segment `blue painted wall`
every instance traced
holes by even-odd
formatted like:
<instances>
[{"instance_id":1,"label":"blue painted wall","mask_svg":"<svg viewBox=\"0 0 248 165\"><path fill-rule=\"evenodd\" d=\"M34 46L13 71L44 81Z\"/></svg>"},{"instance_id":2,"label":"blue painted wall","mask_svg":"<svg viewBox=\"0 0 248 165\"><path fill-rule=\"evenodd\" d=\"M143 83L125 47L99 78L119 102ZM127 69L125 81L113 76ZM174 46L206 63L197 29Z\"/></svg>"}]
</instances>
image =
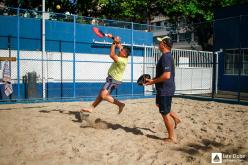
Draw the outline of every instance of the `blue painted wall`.
<instances>
[{"instance_id":1,"label":"blue painted wall","mask_svg":"<svg viewBox=\"0 0 248 165\"><path fill-rule=\"evenodd\" d=\"M248 76L246 76L228 75L224 74L224 67L225 69L224 62L225 55L224 53L220 53L219 60L219 70L218 75L219 73L218 80L218 89L226 91L231 91L238 92L238 89L241 92L248 92L248 86L247 84L248 80ZM239 85L240 85L240 89L239 89Z\"/></svg>"},{"instance_id":2,"label":"blue painted wall","mask_svg":"<svg viewBox=\"0 0 248 165\"><path fill-rule=\"evenodd\" d=\"M69 22L50 21L46 20L46 51L63 52L73 52L74 30L74 24ZM79 53L96 54L109 54L109 45L104 45L94 44L92 40L99 41L104 41L104 39L98 38L92 31L92 25L84 24L76 24L76 48L75 52ZM29 18L20 18L20 50L34 51L35 50L41 50L41 20ZM0 16L0 49L8 49L8 40L7 36L11 36L11 49L17 49L17 22L18 18L13 16ZM62 97L73 97L73 83L47 83L46 85L48 90L47 93L48 98L64 96ZM96 96L104 83L76 83L76 97ZM111 33L120 36L123 43L131 44L131 30L127 29L112 27L101 27L101 30L106 33ZM134 40L133 44L148 45L153 45L153 38L152 33L148 32L134 30L133 33ZM132 86L131 82L125 82L112 94L123 95L130 95ZM36 89L35 98L42 98L42 84L38 83ZM142 95L144 92L144 88L134 84L134 94L138 94ZM135 56L143 56L143 48L134 47L134 51L132 54ZM21 84L21 99L25 99L27 97L27 90L24 84ZM0 94L0 99L9 99L3 92L3 85L0 84L1 91ZM15 99L17 95L17 84L13 84L14 92L11 99ZM111 40L105 38L106 41L111 42Z\"/></svg>"},{"instance_id":3,"label":"blue painted wall","mask_svg":"<svg viewBox=\"0 0 248 165\"><path fill-rule=\"evenodd\" d=\"M47 88L47 98L58 98L62 97L64 98L73 97L73 83L48 83L46 84ZM96 97L100 90L104 84L105 83L76 83L76 97L88 98L89 97ZM42 98L42 85L41 83L37 83L37 88L36 86L35 94L32 95L32 97L28 96L28 88L25 88L25 84L21 84L21 98L18 99L24 99L30 98L28 99L37 98ZM124 82L115 90L112 93L113 96L122 95L131 96L131 87L132 83ZM4 93L4 85L0 83L0 100L2 100L17 99L17 84L13 84L13 91L14 91L11 97L7 97ZM142 96L144 93L144 89L142 86L138 86L135 82L134 87L134 95L138 95Z\"/></svg>"},{"instance_id":4,"label":"blue painted wall","mask_svg":"<svg viewBox=\"0 0 248 165\"><path fill-rule=\"evenodd\" d=\"M214 51L218 51L222 48L223 49L231 49L248 48L248 30L247 32L248 26L248 5L241 5L239 6L234 6L217 9L215 12L214 33ZM224 74L225 53L221 53L219 57L219 72L218 83L219 81L218 87L220 90L229 91L233 91L237 92L239 90L242 92L248 92L248 86L247 84L248 80L248 76L228 75Z\"/></svg>"},{"instance_id":5,"label":"blue painted wall","mask_svg":"<svg viewBox=\"0 0 248 165\"><path fill-rule=\"evenodd\" d=\"M73 52L74 30L74 24L70 22L64 22L46 20L46 50L49 51L59 52L61 47L61 52ZM111 39L97 37L92 31L92 25L86 24L76 24L76 35L75 39L76 43L76 52L79 53L109 54L109 45L99 45L93 44L93 40L100 41L106 41L111 42ZM41 50L41 19L24 18L20 17L20 50ZM2 36L12 36L11 41L11 45L12 49L17 49L17 44L16 40L17 32L17 17L9 16L0 16L0 43L0 48L4 49L7 48L8 42L7 38L3 38ZM127 29L112 27L101 27L101 30L106 33L111 33L120 36L122 43L127 43L131 44L131 30ZM134 44L145 45L153 45L152 33L148 32L134 30ZM133 54L135 56L140 56L143 54L143 50L135 47Z\"/></svg>"}]
</instances>

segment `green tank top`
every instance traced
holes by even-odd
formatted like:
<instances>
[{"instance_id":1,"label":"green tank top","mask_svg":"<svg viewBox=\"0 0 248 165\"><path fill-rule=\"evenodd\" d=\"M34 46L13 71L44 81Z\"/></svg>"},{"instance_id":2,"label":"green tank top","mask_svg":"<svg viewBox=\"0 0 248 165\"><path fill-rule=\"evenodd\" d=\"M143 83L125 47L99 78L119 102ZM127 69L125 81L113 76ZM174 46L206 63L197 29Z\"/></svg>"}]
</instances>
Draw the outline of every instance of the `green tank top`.
<instances>
[{"instance_id":1,"label":"green tank top","mask_svg":"<svg viewBox=\"0 0 248 165\"><path fill-rule=\"evenodd\" d=\"M109 75L114 79L118 81L122 81L124 72L127 64L128 62L128 58L118 57L118 61L113 63L112 64L108 71L108 75Z\"/></svg>"}]
</instances>

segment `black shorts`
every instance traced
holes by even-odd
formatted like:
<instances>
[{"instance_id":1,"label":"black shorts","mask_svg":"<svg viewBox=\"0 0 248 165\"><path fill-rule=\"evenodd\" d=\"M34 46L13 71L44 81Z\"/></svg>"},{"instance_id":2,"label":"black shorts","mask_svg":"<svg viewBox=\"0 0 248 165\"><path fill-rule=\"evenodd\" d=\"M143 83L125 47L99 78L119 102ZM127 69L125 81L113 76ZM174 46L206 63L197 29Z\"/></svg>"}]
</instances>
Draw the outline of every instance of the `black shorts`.
<instances>
[{"instance_id":1,"label":"black shorts","mask_svg":"<svg viewBox=\"0 0 248 165\"><path fill-rule=\"evenodd\" d=\"M110 94L111 94L113 90L117 88L121 83L120 81L115 80L110 76L109 75L106 79L106 83L103 85L102 89L106 89L109 93Z\"/></svg>"},{"instance_id":2,"label":"black shorts","mask_svg":"<svg viewBox=\"0 0 248 165\"><path fill-rule=\"evenodd\" d=\"M158 105L160 113L163 115L167 115L171 110L172 98L172 96L158 96L157 94L156 99L156 104Z\"/></svg>"}]
</instances>

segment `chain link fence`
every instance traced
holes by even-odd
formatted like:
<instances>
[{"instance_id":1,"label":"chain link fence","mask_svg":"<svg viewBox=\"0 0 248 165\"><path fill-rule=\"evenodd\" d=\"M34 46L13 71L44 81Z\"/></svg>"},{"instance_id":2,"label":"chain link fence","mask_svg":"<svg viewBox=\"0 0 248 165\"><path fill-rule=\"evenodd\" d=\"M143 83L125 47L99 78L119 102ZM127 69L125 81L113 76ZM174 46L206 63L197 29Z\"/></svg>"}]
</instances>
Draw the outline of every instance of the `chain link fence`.
<instances>
[{"instance_id":1,"label":"chain link fence","mask_svg":"<svg viewBox=\"0 0 248 165\"><path fill-rule=\"evenodd\" d=\"M143 87L136 84L137 78L144 73L150 73L154 78L156 64L161 54L157 47L150 42L151 45L139 44L134 41L138 33L143 32L142 35L148 32L152 32L154 44L156 45L156 37L166 35L170 35L174 41L174 48L172 51L174 58L176 69L176 95L196 95L201 97L233 99L237 101L247 100L247 94L248 90L245 84L248 72L248 58L247 33L245 29L247 26L247 16L242 16L235 18L217 20L210 22L191 24L179 23L178 25L162 26L139 24L127 22L53 13L46 13L46 48L44 53L42 49L41 29L32 29L36 35L30 37L28 33L20 30L27 28L24 23L29 22L31 26L41 26L42 12L8 8L1 12L1 18L10 23L10 27L15 31L15 35L0 35L0 45L1 57L17 57L17 62L9 62L14 93L7 98L4 93L3 84L1 84L1 92L0 101L24 99L28 100L65 99L70 98L93 99L97 96L107 76L108 69L113 61L108 57L111 41L103 39L96 39L92 34L82 33L87 28L92 26L107 27L111 27L114 32L122 30L126 32L127 36L122 37L129 41L123 44L132 47L132 54L129 58L122 85L112 93L116 97L125 97L129 98L138 97L153 96L156 92L154 86L149 86ZM228 41L239 44L232 46L225 43ZM224 38L230 34L235 41ZM0 64L0 75L2 71L4 60ZM238 32L238 38L235 38L236 34L232 35L233 31ZM233 23L244 26L233 27ZM62 22L68 25L62 28L57 28L63 26ZM38 20L33 24L32 19ZM88 37L92 40L83 40ZM105 28L106 32L112 31ZM56 40L55 38L48 36L56 36ZM226 25L230 28L225 29Z\"/></svg>"},{"instance_id":2,"label":"chain link fence","mask_svg":"<svg viewBox=\"0 0 248 165\"><path fill-rule=\"evenodd\" d=\"M248 76L247 70L248 72L248 51L247 53L248 45L247 38L248 34L247 30L248 26L248 15L238 15L238 16L226 18L216 19L214 23L214 32L215 36L214 41L214 46L215 50L221 49L218 54L218 82L217 91L214 97L228 98L240 101L248 101L248 88L247 84Z\"/></svg>"}]
</instances>

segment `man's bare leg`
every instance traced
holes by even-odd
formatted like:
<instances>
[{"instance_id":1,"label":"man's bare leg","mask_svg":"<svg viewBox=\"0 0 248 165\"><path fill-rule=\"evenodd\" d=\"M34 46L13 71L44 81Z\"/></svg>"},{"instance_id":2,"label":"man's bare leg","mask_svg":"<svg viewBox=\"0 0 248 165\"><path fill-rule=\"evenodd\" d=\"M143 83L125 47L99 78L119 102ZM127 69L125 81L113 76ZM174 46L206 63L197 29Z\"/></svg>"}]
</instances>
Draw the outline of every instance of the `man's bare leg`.
<instances>
[{"instance_id":1,"label":"man's bare leg","mask_svg":"<svg viewBox=\"0 0 248 165\"><path fill-rule=\"evenodd\" d=\"M101 98L100 94L99 94L95 101L92 103L91 107L87 108L82 108L81 111L88 112L90 112L91 113L95 107L96 107L100 104L103 99Z\"/></svg>"},{"instance_id":2,"label":"man's bare leg","mask_svg":"<svg viewBox=\"0 0 248 165\"><path fill-rule=\"evenodd\" d=\"M118 106L119 108L119 114L122 112L125 106L125 104L121 102L116 99L115 99L110 95L108 91L104 89L105 90L102 90L100 95L102 99L107 101Z\"/></svg>"},{"instance_id":3,"label":"man's bare leg","mask_svg":"<svg viewBox=\"0 0 248 165\"><path fill-rule=\"evenodd\" d=\"M169 112L167 115L162 115L163 119L169 135L168 138L165 139L166 142L172 142L177 143L176 137L174 133L174 129L173 127L172 120L173 120Z\"/></svg>"},{"instance_id":4,"label":"man's bare leg","mask_svg":"<svg viewBox=\"0 0 248 165\"><path fill-rule=\"evenodd\" d=\"M91 113L95 107L96 107L100 104L102 100L105 100L109 102L118 106L119 108L119 115L122 112L125 106L125 104L121 102L116 99L113 98L106 89L102 89L104 90L101 90L98 96L94 102L92 104L90 108L82 108L81 111L88 112L90 112Z\"/></svg>"},{"instance_id":5,"label":"man's bare leg","mask_svg":"<svg viewBox=\"0 0 248 165\"><path fill-rule=\"evenodd\" d=\"M95 109L102 101L103 100L100 96L99 94L98 96L94 102L93 101L92 105Z\"/></svg>"},{"instance_id":6,"label":"man's bare leg","mask_svg":"<svg viewBox=\"0 0 248 165\"><path fill-rule=\"evenodd\" d=\"M173 119L175 124L175 128L177 128L177 126L181 121L178 116L177 116L175 112L170 112L170 115Z\"/></svg>"}]
</instances>

